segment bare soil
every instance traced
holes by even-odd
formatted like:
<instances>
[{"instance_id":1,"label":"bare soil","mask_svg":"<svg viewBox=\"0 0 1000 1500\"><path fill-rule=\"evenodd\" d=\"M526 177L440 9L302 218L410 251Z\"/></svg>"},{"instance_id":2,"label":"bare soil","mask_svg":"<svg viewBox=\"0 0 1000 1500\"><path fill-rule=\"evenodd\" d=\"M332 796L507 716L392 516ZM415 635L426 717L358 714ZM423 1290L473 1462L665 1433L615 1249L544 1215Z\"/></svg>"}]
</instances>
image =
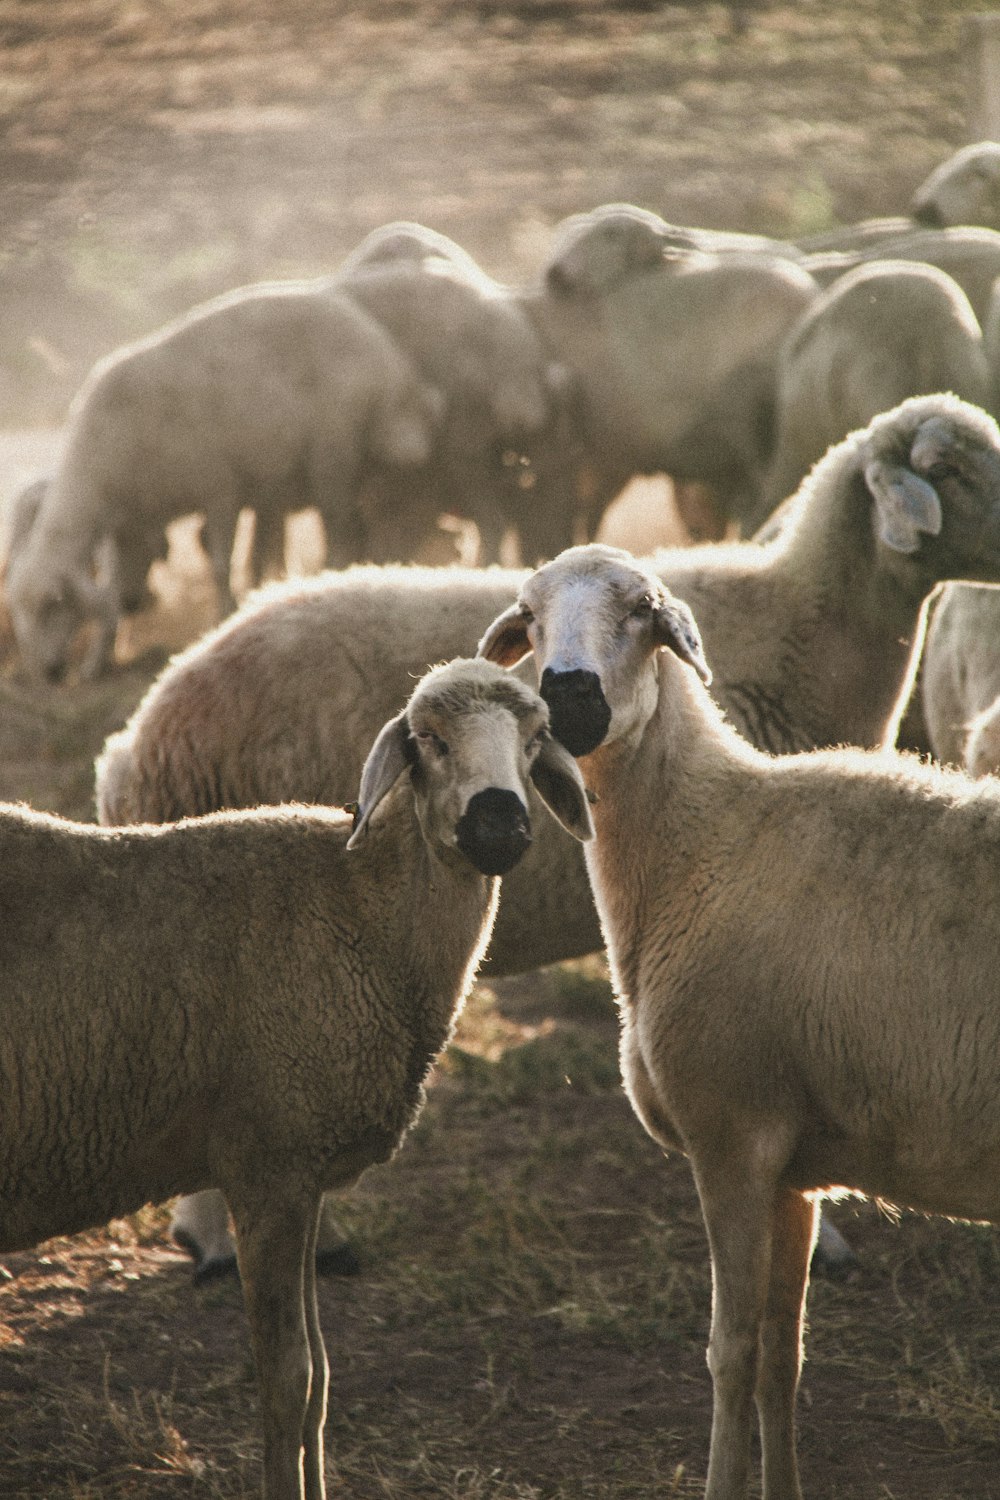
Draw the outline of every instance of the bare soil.
<instances>
[{"instance_id":1,"label":"bare soil","mask_svg":"<svg viewBox=\"0 0 1000 1500\"><path fill-rule=\"evenodd\" d=\"M371 227L392 218L416 218L455 237L499 278L530 278L558 218L603 201L634 200L680 222L788 233L905 209L911 189L967 136L961 24L975 1L808 0L751 7L745 34L724 5L307 0L0 0L0 301L0 500L53 456L72 393L94 358L194 302L241 281L329 270ZM328 1440L334 1492L367 1500L622 1500L701 1493L710 1415L707 1252L689 1172L681 1158L664 1161L633 1120L616 1078L615 1019L598 959L479 989L408 1146L344 1200L363 1271L322 1285L322 1311L334 1374ZM188 1259L166 1241L164 1208L6 1258L0 1264L0 1498L241 1497L256 1493L259 1449L255 1388L238 1285L192 1286ZM868 1204L842 1203L831 1210L861 1256L850 1280L814 1282L801 1411L802 1478L811 1500L1000 1500L1000 1242L994 1230L907 1217L893 1224ZM104 683L40 690L23 682L9 651L0 674L0 796L90 818L93 754L135 705L159 663L212 617L206 578L182 531L157 583L159 602L120 643L120 666Z\"/></svg>"}]
</instances>

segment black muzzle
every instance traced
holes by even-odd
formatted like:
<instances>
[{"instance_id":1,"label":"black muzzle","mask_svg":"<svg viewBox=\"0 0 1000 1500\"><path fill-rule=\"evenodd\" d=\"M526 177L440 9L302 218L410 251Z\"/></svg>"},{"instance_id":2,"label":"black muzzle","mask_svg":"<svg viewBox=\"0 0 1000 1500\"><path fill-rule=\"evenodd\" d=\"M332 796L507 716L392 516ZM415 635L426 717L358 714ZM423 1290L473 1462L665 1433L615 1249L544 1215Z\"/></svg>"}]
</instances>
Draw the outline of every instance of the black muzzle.
<instances>
[{"instance_id":1,"label":"black muzzle","mask_svg":"<svg viewBox=\"0 0 1000 1500\"><path fill-rule=\"evenodd\" d=\"M530 823L527 810L519 797L512 791L489 788L474 794L457 826L457 846L466 858L484 875L499 876L508 872L521 858L531 843Z\"/></svg>"},{"instance_id":2,"label":"black muzzle","mask_svg":"<svg viewBox=\"0 0 1000 1500\"><path fill-rule=\"evenodd\" d=\"M541 676L540 694L549 709L551 734L575 757L588 754L602 743L610 725L612 714L596 673L580 669L556 672L546 667Z\"/></svg>"}]
</instances>

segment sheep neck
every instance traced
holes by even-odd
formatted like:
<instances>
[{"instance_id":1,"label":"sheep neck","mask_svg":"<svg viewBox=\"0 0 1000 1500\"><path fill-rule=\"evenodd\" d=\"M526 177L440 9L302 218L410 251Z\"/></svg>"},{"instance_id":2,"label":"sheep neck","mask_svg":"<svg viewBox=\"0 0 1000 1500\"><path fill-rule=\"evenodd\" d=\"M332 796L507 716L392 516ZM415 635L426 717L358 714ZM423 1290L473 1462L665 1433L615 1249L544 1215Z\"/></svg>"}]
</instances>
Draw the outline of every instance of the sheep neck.
<instances>
[{"instance_id":1,"label":"sheep neck","mask_svg":"<svg viewBox=\"0 0 1000 1500\"><path fill-rule=\"evenodd\" d=\"M579 762L585 781L598 798L592 809L597 837L584 850L618 998L627 1010L640 1001L643 988L644 936L653 912L656 916L659 954L669 953L671 916L676 913L679 933L687 926L692 907L707 895L711 874L700 859L702 823L713 824L718 801L738 796L742 769L749 775L759 757L726 723L691 671L665 650L658 655L659 695L655 711L636 736L603 746Z\"/></svg>"},{"instance_id":2,"label":"sheep neck","mask_svg":"<svg viewBox=\"0 0 1000 1500\"><path fill-rule=\"evenodd\" d=\"M901 695L908 690L922 640L926 599L934 582L916 562L884 548L872 535L871 501L860 472L841 484L812 490L809 505L786 539L775 544L775 566L791 580L813 580L812 594L796 622L798 633L797 651L824 665L822 705L817 704L816 730L810 742L819 746L842 742L871 746L882 741ZM778 748L808 748L804 744Z\"/></svg>"},{"instance_id":3,"label":"sheep neck","mask_svg":"<svg viewBox=\"0 0 1000 1500\"><path fill-rule=\"evenodd\" d=\"M490 939L499 899L499 879L481 875L463 858L433 851L423 836L417 817L409 777L404 775L387 799L363 846L371 865L372 886L382 905L396 892L391 919L383 917L378 925L393 934L397 944L397 969L411 1015L415 1059L423 1058L423 1067L439 1052L448 1039Z\"/></svg>"}]
</instances>

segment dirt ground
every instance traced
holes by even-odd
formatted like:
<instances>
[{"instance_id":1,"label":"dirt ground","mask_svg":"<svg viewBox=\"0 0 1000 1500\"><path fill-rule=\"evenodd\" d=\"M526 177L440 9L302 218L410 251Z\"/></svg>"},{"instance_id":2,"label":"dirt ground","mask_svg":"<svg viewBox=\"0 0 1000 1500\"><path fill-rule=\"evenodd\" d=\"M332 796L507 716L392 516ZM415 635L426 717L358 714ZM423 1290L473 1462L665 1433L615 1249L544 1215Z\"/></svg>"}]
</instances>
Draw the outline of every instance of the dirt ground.
<instances>
[{"instance_id":1,"label":"dirt ground","mask_svg":"<svg viewBox=\"0 0 1000 1500\"><path fill-rule=\"evenodd\" d=\"M789 234L903 209L914 185L968 137L961 26L975 1L801 0L752 6L745 34L722 4L595 4L584 0L343 0L0 0L0 503L56 454L68 402L93 359L196 301L244 281L328 270L375 224L413 217L453 236L501 279L530 278L557 219L600 202L630 199L677 221ZM710 1414L707 1252L685 1162L663 1159L634 1122L617 1081L614 1014L599 959L479 989L412 1138L394 1163L364 1178L343 1209L363 1264L360 1276L323 1281L322 1311L334 1376L328 1439L333 1492L366 1500L643 1500L702 1492ZM0 1498L42 1500L151 1496L243 1497L256 1493L259 1446L255 1389L237 1284L192 1287L188 1259L165 1240L166 1211L153 1207L123 1222L0 1260ZM1000 1240L993 1229L883 1217L872 1206L845 1202L831 1210L861 1256L849 1280L814 1282L800 1424L804 1488L811 1500L1000 1500ZM159 602L121 641L118 671L102 683L41 690L23 683L9 648L0 668L0 795L82 818L91 816L93 754L133 708L160 662L211 618L206 578L182 531L157 582Z\"/></svg>"}]
</instances>

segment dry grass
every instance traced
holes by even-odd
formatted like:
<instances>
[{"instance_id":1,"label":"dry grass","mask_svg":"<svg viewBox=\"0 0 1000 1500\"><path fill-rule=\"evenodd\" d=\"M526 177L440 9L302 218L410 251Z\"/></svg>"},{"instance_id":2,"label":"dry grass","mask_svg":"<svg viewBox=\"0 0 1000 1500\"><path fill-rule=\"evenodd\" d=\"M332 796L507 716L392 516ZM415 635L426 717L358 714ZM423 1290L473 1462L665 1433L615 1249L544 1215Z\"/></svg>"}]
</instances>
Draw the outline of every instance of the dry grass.
<instances>
[{"instance_id":1,"label":"dry grass","mask_svg":"<svg viewBox=\"0 0 1000 1500\"><path fill-rule=\"evenodd\" d=\"M629 198L684 221L784 232L903 208L910 189L966 135L960 22L979 0L799 0L762 6L745 39L734 39L724 6L399 3L322 5L306 0L179 0L168 8L86 0L0 0L0 127L8 192L0 246L0 401L8 423L57 419L92 358L179 308L241 280L325 269L380 220L413 216L455 236L499 276L532 275L556 219L600 201ZM360 1278L323 1283L322 1312L334 1372L329 1444L335 1495L362 1500L641 1500L701 1494L709 1423L707 1251L686 1163L663 1158L634 1121L617 1079L614 1015L600 964L592 961L480 989L407 1147L345 1199L344 1212L364 1264ZM165 1244L163 1209L5 1259L0 1276L0 1495L6 1500L242 1499L258 1493L256 1395L237 1286L192 1287L185 1258ZM863 1257L854 1281L813 1284L801 1424L803 1475L809 1500L1000 1500L999 1240L996 1231L908 1217L892 1225L869 1206L845 1202L832 1211ZM183 560L162 578L161 606L131 644L132 662L106 684L27 694L6 668L0 679L0 793L84 818L90 814L92 754L136 702L163 652L205 624L206 594Z\"/></svg>"}]
</instances>

